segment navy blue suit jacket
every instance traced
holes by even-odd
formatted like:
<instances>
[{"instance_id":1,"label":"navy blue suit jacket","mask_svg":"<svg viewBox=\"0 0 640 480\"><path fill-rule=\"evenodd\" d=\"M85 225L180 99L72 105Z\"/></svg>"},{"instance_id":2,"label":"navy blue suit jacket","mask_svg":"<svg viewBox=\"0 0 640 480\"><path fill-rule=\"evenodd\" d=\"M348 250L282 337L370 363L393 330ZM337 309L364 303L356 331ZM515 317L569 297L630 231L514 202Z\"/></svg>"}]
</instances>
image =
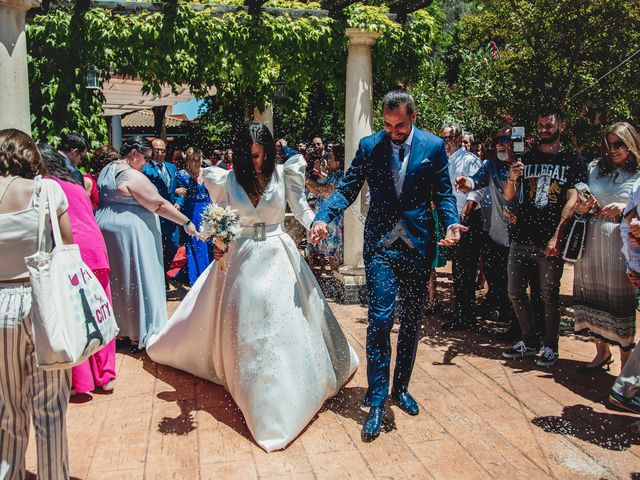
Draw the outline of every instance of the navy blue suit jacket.
<instances>
[{"instance_id":1,"label":"navy blue suit jacket","mask_svg":"<svg viewBox=\"0 0 640 480\"><path fill-rule=\"evenodd\" d=\"M353 203L366 180L369 186L371 200L364 231L364 255L365 259L381 246L395 226L400 221L420 256L433 256L435 252L435 228L431 208L431 201L435 203L441 224L446 228L459 221L448 170L448 160L443 140L413 126L414 130L408 166L401 195L399 199L396 193L391 172L392 153L390 139L384 130L361 139L357 153L343 179L331 196L325 201L317 213L315 220L329 223Z\"/></svg>"},{"instance_id":2,"label":"navy blue suit jacket","mask_svg":"<svg viewBox=\"0 0 640 480\"><path fill-rule=\"evenodd\" d=\"M169 174L170 178L170 183L168 188L160 174L160 170L149 160L144 166L142 171L156 187L161 196L173 204L175 204L177 196L175 196L177 167L172 163L165 161L164 163ZM177 228L176 224L172 221L160 218L161 224L161 228L164 234L172 234Z\"/></svg>"}]
</instances>

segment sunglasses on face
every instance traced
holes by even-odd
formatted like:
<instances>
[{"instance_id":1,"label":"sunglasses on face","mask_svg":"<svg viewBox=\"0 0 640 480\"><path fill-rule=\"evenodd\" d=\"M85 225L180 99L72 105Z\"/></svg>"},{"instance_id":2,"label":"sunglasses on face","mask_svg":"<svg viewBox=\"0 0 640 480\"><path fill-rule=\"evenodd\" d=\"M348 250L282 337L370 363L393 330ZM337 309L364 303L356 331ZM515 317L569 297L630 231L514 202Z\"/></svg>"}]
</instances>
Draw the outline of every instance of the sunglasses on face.
<instances>
[{"instance_id":1,"label":"sunglasses on face","mask_svg":"<svg viewBox=\"0 0 640 480\"><path fill-rule=\"evenodd\" d=\"M494 144L504 144L506 145L510 143L511 141L511 137L507 135L502 136L496 137L494 139Z\"/></svg>"},{"instance_id":2,"label":"sunglasses on face","mask_svg":"<svg viewBox=\"0 0 640 480\"><path fill-rule=\"evenodd\" d=\"M626 145L623 141L619 140L615 142L608 143L609 147L609 149L618 149L618 150L626 147Z\"/></svg>"},{"instance_id":3,"label":"sunglasses on face","mask_svg":"<svg viewBox=\"0 0 640 480\"><path fill-rule=\"evenodd\" d=\"M166 152L166 150L161 148L153 148L153 152L158 153L162 153Z\"/></svg>"},{"instance_id":4,"label":"sunglasses on face","mask_svg":"<svg viewBox=\"0 0 640 480\"><path fill-rule=\"evenodd\" d=\"M453 140L455 137L450 135L448 136L440 136L440 137L444 142L448 142Z\"/></svg>"}]
</instances>

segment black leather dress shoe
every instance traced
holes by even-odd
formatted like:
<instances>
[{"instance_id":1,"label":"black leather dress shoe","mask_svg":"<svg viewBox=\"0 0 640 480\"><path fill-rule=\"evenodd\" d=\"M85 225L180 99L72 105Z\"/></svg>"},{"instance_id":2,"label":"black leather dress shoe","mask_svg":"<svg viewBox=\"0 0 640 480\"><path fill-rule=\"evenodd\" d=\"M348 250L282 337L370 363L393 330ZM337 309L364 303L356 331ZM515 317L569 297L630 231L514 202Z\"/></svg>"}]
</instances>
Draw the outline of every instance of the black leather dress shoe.
<instances>
[{"instance_id":1,"label":"black leather dress shoe","mask_svg":"<svg viewBox=\"0 0 640 480\"><path fill-rule=\"evenodd\" d=\"M371 407L371 408L364 422L362 430L362 439L365 441L371 441L378 437L380 433L382 425L383 413L383 409L380 407Z\"/></svg>"},{"instance_id":2,"label":"black leather dress shoe","mask_svg":"<svg viewBox=\"0 0 640 480\"><path fill-rule=\"evenodd\" d=\"M414 416L419 414L419 407L417 403L413 397L407 392L403 390L403 392L394 393L392 396L398 405L402 410L410 415Z\"/></svg>"}]
</instances>

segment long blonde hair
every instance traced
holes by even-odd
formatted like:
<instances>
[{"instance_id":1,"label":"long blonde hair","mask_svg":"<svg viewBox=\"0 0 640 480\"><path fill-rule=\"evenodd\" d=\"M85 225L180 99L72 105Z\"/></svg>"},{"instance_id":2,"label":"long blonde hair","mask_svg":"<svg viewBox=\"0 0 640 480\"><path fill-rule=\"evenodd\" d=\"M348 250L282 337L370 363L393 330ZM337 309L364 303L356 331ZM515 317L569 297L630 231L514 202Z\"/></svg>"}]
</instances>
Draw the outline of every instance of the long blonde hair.
<instances>
[{"instance_id":1,"label":"long blonde hair","mask_svg":"<svg viewBox=\"0 0 640 480\"><path fill-rule=\"evenodd\" d=\"M621 141L625 144L629 151L629 156L623 168L631 172L636 172L640 171L640 136L634 127L630 124L626 122L618 122L608 127L605 131L601 144L601 157L598 163L601 171L604 175L611 172L616 168L612 164L609 155L609 144L607 140L607 135L611 133L619 137Z\"/></svg>"}]
</instances>

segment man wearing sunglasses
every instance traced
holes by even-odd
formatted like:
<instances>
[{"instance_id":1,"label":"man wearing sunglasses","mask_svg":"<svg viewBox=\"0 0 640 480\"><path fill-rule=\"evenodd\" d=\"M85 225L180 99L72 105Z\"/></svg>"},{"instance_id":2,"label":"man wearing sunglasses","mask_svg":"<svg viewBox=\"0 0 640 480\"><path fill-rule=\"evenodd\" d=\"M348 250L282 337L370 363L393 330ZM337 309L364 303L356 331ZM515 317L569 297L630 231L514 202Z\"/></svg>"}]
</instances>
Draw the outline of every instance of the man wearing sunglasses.
<instances>
[{"instance_id":1,"label":"man wearing sunglasses","mask_svg":"<svg viewBox=\"0 0 640 480\"><path fill-rule=\"evenodd\" d=\"M147 158L147 162L143 168L143 172L156 187L161 196L172 203L178 208L181 201L176 194L176 181L177 168L173 163L166 161L166 144L161 138L156 138L151 141L152 147L152 158ZM163 249L163 257L164 273L168 271L179 246L179 230L178 225L171 221L160 217ZM167 279L165 277L165 283L168 289Z\"/></svg>"},{"instance_id":2,"label":"man wearing sunglasses","mask_svg":"<svg viewBox=\"0 0 640 480\"><path fill-rule=\"evenodd\" d=\"M567 224L573 214L578 197L575 187L577 183L587 182L586 166L573 150L564 146L561 141L561 134L566 130L566 123L558 108L542 111L537 117L537 131L540 141L534 148L525 154L523 161L512 163L504 188L504 198L517 204L517 221L514 227L508 262L508 292L521 328L522 340L503 352L503 358L513 359L536 356L541 351L536 361L538 366L551 367L557 362L560 318L559 291L564 262L561 256L561 244L565 236ZM527 290L531 275L538 275L541 296L544 304L545 327L543 349L536 331L535 320L531 303Z\"/></svg>"},{"instance_id":3,"label":"man wearing sunglasses","mask_svg":"<svg viewBox=\"0 0 640 480\"><path fill-rule=\"evenodd\" d=\"M476 296L475 292L480 253L482 242L482 218L480 208L480 201L485 191L478 191L467 193L460 190L454 190L457 209L462 224L470 228L453 249L453 270L455 305L452 318L443 324L441 328L446 331L470 329L473 325L475 316L474 308ZM452 180L460 176L469 177L476 173L482 164L481 160L463 147L463 132L460 126L454 123L444 125L439 135L445 143L445 148L449 158L449 175Z\"/></svg>"},{"instance_id":4,"label":"man wearing sunglasses","mask_svg":"<svg viewBox=\"0 0 640 480\"><path fill-rule=\"evenodd\" d=\"M504 127L497 132L493 140L497 157L485 161L477 172L471 176L459 176L455 178L455 186L458 191L469 192L480 189L485 189L481 202L483 226L486 233L483 248L485 256L485 271L494 302L497 307L498 318L504 322L513 325L501 336L512 339L515 333L520 336L519 327L508 295L507 268L512 225L516 220L513 210L513 202L505 200L503 196L503 188L514 160L513 148L511 138L511 127Z\"/></svg>"},{"instance_id":5,"label":"man wearing sunglasses","mask_svg":"<svg viewBox=\"0 0 640 480\"><path fill-rule=\"evenodd\" d=\"M82 185L84 185L84 181L82 173L76 168L84 161L86 161L89 145L86 139L81 135L75 132L69 132L62 137L58 150L65 158L67 167L71 173L78 181Z\"/></svg>"}]
</instances>

